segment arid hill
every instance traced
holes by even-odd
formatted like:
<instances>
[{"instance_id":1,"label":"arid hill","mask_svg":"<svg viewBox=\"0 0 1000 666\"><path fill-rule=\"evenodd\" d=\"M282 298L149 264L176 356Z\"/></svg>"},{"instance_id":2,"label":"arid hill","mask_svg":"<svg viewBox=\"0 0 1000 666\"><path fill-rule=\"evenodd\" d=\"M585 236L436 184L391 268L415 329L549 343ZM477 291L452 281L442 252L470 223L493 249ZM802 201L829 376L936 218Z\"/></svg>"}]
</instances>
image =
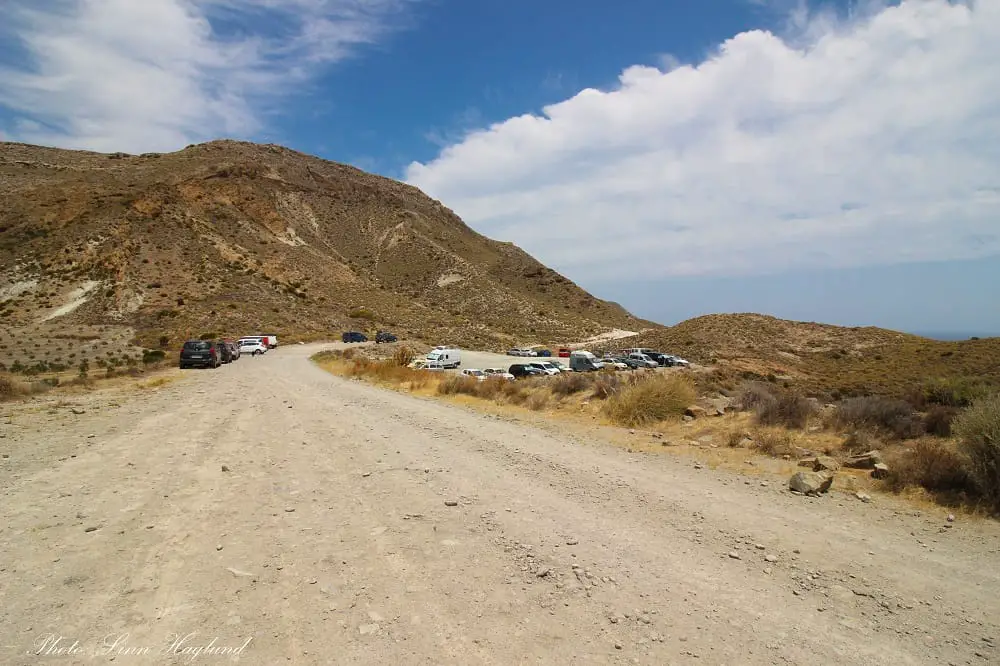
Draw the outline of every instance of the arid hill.
<instances>
[{"instance_id":1,"label":"arid hill","mask_svg":"<svg viewBox=\"0 0 1000 666\"><path fill-rule=\"evenodd\" d=\"M654 347L701 363L714 364L742 373L790 381L810 390L839 392L846 395L874 393L901 395L930 380L941 379L976 379L1000 386L1000 337L949 343L875 327L843 327L817 323L790 321L757 314L717 314L694 318L671 327L653 330L627 340L628 347Z\"/></svg>"},{"instance_id":2,"label":"arid hill","mask_svg":"<svg viewBox=\"0 0 1000 666\"><path fill-rule=\"evenodd\" d=\"M509 343L570 341L615 328L637 330L654 325L636 319L616 304L600 301L510 243L493 241L471 230L448 208L408 185L281 147L224 140L193 146L170 154L100 154L9 143L0 143L0 311L4 340L31 338L42 349L52 340L67 340L63 352L112 339L115 346L133 339L141 346L175 348L182 339L210 333L225 336L274 331L288 341L338 336L341 330L389 328L405 336L433 342L498 347Z\"/></svg>"}]
</instances>

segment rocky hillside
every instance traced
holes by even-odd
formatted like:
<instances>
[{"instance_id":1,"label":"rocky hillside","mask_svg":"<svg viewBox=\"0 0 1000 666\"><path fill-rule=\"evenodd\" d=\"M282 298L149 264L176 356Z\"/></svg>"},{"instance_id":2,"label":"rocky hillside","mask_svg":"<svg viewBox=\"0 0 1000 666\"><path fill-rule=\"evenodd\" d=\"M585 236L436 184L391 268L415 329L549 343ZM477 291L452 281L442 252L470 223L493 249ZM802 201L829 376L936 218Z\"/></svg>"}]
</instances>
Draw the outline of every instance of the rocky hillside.
<instances>
[{"instance_id":1,"label":"rocky hillside","mask_svg":"<svg viewBox=\"0 0 1000 666\"><path fill-rule=\"evenodd\" d=\"M876 327L843 327L818 323L790 321L757 314L719 314L698 317L670 327L653 330L627 340L629 347L654 347L703 363L717 365L737 372L789 381L812 390L834 391L846 394L902 394L932 379L954 379L983 381L1000 386L1000 338L951 342L943 342Z\"/></svg>"},{"instance_id":2,"label":"rocky hillside","mask_svg":"<svg viewBox=\"0 0 1000 666\"><path fill-rule=\"evenodd\" d=\"M217 140L168 154L99 154L8 143L0 144L0 318L4 340L32 338L37 348L53 339L70 340L69 345L127 339L145 347L175 348L183 338L208 334L231 336L258 331L273 331L288 340L337 337L342 329L389 328L405 336L431 341L496 348L512 343L570 341L615 328L634 330L650 327L615 304L599 300L511 244L491 240L471 230L449 209L410 186L277 146Z\"/></svg>"}]
</instances>

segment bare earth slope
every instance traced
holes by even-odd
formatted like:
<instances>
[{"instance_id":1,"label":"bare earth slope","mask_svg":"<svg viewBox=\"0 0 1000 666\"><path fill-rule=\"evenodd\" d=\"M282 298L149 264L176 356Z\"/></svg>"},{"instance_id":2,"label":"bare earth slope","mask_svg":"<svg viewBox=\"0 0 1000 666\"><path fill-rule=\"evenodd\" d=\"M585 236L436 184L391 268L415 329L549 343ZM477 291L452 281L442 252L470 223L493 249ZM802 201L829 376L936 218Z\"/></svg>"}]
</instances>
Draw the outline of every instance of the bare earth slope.
<instances>
[{"instance_id":1,"label":"bare earth slope","mask_svg":"<svg viewBox=\"0 0 1000 666\"><path fill-rule=\"evenodd\" d=\"M215 371L196 372L139 399L102 392L81 395L73 406L51 402L51 411L19 404L4 407L0 515L0 663L36 665L39 636L54 633L78 641L88 653L62 657L53 663L93 663L89 656L106 635L128 634L127 645L160 649L171 635L195 633L187 645L239 645L252 636L240 663L439 663L964 664L997 663L1000 631L1000 531L994 523L959 520L949 529L938 510L922 515L884 498L867 505L842 494L814 500L664 456L632 454L564 432L544 431L332 377L307 362L315 346L295 346ZM165 663L163 656L130 656L118 662Z\"/></svg>"},{"instance_id":2,"label":"bare earth slope","mask_svg":"<svg viewBox=\"0 0 1000 666\"><path fill-rule=\"evenodd\" d=\"M844 394L869 393L903 394L931 378L978 378L1000 387L1000 338L945 342L875 327L844 327L818 323L784 320L762 314L712 314L691 319L671 327L655 329L627 341L630 347L646 346L664 349L702 363L718 363L723 366L760 375L771 374L789 378L808 389L840 392Z\"/></svg>"},{"instance_id":3,"label":"bare earth slope","mask_svg":"<svg viewBox=\"0 0 1000 666\"><path fill-rule=\"evenodd\" d=\"M539 340L573 340L617 327L633 330L642 325L616 304L600 301L511 244L490 240L469 229L452 211L411 186L278 146L218 140L169 154L109 155L0 142L0 313L6 339L16 327L40 335L87 325L119 326L135 331L141 343L154 348L162 334L173 341L209 332L224 335L275 331L287 339L321 337L346 328L390 327L407 336L454 343L498 346L526 335Z\"/></svg>"}]
</instances>

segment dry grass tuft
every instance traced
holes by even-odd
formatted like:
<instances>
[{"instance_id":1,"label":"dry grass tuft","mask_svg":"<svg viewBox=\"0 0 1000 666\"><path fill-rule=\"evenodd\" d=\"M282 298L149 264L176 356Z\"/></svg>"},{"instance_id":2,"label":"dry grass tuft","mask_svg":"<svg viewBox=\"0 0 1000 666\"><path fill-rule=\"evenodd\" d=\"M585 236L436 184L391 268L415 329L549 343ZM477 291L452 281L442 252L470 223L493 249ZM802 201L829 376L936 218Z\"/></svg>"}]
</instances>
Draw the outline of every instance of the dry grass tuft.
<instances>
[{"instance_id":1,"label":"dry grass tuft","mask_svg":"<svg viewBox=\"0 0 1000 666\"><path fill-rule=\"evenodd\" d=\"M783 427L759 427L752 431L751 437L753 441L752 448L766 455L775 457L794 456L797 452L796 439L793 433Z\"/></svg>"},{"instance_id":2,"label":"dry grass tuft","mask_svg":"<svg viewBox=\"0 0 1000 666\"><path fill-rule=\"evenodd\" d=\"M656 374L620 389L611 396L604 408L604 413L613 423L629 427L642 426L678 417L696 400L696 393L692 382L686 377L675 375L667 376Z\"/></svg>"},{"instance_id":3,"label":"dry grass tuft","mask_svg":"<svg viewBox=\"0 0 1000 666\"><path fill-rule=\"evenodd\" d=\"M969 475L974 482L980 494L993 510L1000 511L1000 394L976 401L954 421L953 429L959 443L959 450L967 460Z\"/></svg>"},{"instance_id":4,"label":"dry grass tuft","mask_svg":"<svg viewBox=\"0 0 1000 666\"><path fill-rule=\"evenodd\" d=\"M570 372L561 374L550 382L550 387L553 394L561 396L566 396L575 394L583 391L594 385L594 379L589 373Z\"/></svg>"},{"instance_id":5,"label":"dry grass tuft","mask_svg":"<svg viewBox=\"0 0 1000 666\"><path fill-rule=\"evenodd\" d=\"M887 488L898 493L910 487L923 487L938 501L945 504L954 505L967 502L978 494L973 480L969 473L968 460L955 447L953 443L931 438L924 438L917 441L912 447L893 454L888 458L890 473L885 482Z\"/></svg>"}]
</instances>

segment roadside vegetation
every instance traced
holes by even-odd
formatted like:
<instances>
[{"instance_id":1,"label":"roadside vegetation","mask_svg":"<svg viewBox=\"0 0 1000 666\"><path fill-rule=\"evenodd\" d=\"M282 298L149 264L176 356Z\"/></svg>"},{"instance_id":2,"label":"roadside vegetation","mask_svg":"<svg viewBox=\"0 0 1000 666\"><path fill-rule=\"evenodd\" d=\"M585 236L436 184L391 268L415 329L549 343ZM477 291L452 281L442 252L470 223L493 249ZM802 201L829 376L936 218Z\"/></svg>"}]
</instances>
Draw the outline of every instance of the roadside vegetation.
<instances>
[{"instance_id":1,"label":"roadside vegetation","mask_svg":"<svg viewBox=\"0 0 1000 666\"><path fill-rule=\"evenodd\" d=\"M745 381L731 375L722 378L689 373L624 372L566 373L555 377L508 381L493 378L483 381L461 375L436 373L406 367L415 355L402 346L391 357L379 360L361 356L354 350L320 353L313 360L338 375L368 380L394 389L447 397L462 397L537 411L583 413L623 428L645 428L686 438L684 426L730 428L723 439L730 449L745 448L768 457L795 460L823 454L846 464L855 456L875 454L889 470L871 482L889 492L922 496L948 506L963 506L987 512L1000 512L1000 395L978 380L933 379L911 389L907 399L871 395L836 398L828 394L806 395L786 381L753 378ZM728 407L712 410L696 406L722 400ZM714 420L708 411L726 417Z\"/></svg>"}]
</instances>

